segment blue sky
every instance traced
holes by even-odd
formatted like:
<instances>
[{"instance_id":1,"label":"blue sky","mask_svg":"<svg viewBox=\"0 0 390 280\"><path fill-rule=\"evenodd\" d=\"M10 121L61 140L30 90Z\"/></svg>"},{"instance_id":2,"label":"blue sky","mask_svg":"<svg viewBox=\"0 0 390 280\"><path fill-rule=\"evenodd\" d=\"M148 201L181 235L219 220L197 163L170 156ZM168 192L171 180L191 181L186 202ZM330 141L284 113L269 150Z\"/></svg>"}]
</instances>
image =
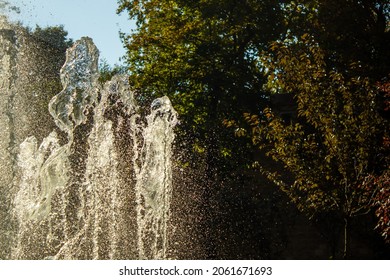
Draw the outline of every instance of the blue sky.
<instances>
[{"instance_id":1,"label":"blue sky","mask_svg":"<svg viewBox=\"0 0 390 280\"><path fill-rule=\"evenodd\" d=\"M11 19L21 21L26 25L34 27L38 24L42 27L56 25L63 25L68 32L70 38L76 40L83 36L88 36L92 38L100 51L100 58L104 58L112 65L119 62L119 58L125 54L125 51L119 37L119 31L129 33L132 28L135 28L134 24L130 21L125 13L119 16L115 13L118 5L116 0L6 0L12 4L20 8L20 14L10 14Z\"/></svg>"}]
</instances>

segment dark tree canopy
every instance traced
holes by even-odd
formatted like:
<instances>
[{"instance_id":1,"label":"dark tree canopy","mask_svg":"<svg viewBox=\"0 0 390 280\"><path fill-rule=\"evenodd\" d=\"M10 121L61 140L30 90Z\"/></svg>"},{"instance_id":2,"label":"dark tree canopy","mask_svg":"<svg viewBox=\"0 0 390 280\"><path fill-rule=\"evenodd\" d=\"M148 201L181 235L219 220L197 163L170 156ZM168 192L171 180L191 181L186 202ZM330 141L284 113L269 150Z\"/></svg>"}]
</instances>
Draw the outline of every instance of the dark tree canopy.
<instances>
[{"instance_id":1,"label":"dark tree canopy","mask_svg":"<svg viewBox=\"0 0 390 280\"><path fill-rule=\"evenodd\" d=\"M141 100L149 100L161 95L169 95L183 122L181 133L190 136L195 151L206 153L209 162L216 166L223 160L232 166L242 167L251 161L251 156L257 154L259 148L274 160L282 163L284 167L267 170L258 162L261 170L284 190L302 211L314 217L319 214L332 213L345 221L345 255L347 251L349 219L369 211L381 200L375 198L382 188L375 181L389 169L389 150L384 141L389 138L387 104L389 96L382 88L389 80L390 43L389 20L390 5L388 1L314 0L288 1L255 1L213 0L195 1L119 0L119 12L126 12L137 22L137 28L130 33L122 35L127 51L127 60L131 74L130 81L140 92ZM291 96L296 110L296 116L284 121L271 105L274 94L286 94ZM281 182L287 173L291 181ZM383 217L388 216L379 205Z\"/></svg>"},{"instance_id":2,"label":"dark tree canopy","mask_svg":"<svg viewBox=\"0 0 390 280\"><path fill-rule=\"evenodd\" d=\"M31 32L31 35L37 39L42 41L54 48L56 48L63 51L72 46L73 42L73 40L68 38L68 32L63 28L65 27L61 25L59 26L50 26L43 28L39 26L35 26L37 27Z\"/></svg>"},{"instance_id":3,"label":"dark tree canopy","mask_svg":"<svg viewBox=\"0 0 390 280\"><path fill-rule=\"evenodd\" d=\"M259 60L259 53L268 48L270 42L277 39L284 30L281 8L278 1L222 1L218 0L202 1L151 1L119 1L120 5L119 11L126 11L137 23L137 29L128 35L122 35L128 51L127 57L133 85L139 89L143 98L149 99L162 95L168 95L181 116L182 125L191 136L195 150L211 153L214 159L232 154L242 148L241 140L234 139L232 134L223 128L222 122L227 119L238 119L242 117L243 112L256 112L265 101L265 94L261 88L265 80Z\"/></svg>"}]
</instances>

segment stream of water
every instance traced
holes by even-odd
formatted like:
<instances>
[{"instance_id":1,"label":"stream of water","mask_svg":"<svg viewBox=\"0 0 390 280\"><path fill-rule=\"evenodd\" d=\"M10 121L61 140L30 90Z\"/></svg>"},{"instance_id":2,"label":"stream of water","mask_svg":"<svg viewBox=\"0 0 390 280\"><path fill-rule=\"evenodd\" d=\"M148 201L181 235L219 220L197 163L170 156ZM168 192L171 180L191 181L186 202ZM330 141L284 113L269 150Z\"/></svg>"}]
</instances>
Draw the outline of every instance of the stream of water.
<instances>
[{"instance_id":1,"label":"stream of water","mask_svg":"<svg viewBox=\"0 0 390 280\"><path fill-rule=\"evenodd\" d=\"M0 121L5 130L1 137L2 163L1 167L2 187L1 199L4 206L1 211L3 222L8 221L9 227L1 226L2 258L9 259L168 259L172 188L172 169L171 160L177 114L166 96L152 101L148 115L142 116L136 103L135 93L131 90L126 76L119 75L103 85L99 82L98 62L99 52L90 38L83 37L67 50L65 62L60 71L60 78L63 89L49 100L48 112L55 123L40 140L33 132L26 133L17 139L17 116L25 113L22 108L15 108L21 81L21 63L23 56L20 52L24 37L3 24L0 37L1 87L5 100L5 112ZM50 122L39 124L45 126Z\"/></svg>"}]
</instances>

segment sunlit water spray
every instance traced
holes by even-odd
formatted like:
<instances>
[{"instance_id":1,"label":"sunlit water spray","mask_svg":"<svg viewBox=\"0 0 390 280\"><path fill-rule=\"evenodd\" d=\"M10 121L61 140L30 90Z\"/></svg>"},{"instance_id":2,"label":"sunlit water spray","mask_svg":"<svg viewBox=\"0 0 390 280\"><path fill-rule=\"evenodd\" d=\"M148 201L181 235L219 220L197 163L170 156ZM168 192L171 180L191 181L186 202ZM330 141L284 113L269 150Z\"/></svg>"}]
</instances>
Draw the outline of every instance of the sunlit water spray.
<instances>
[{"instance_id":1,"label":"sunlit water spray","mask_svg":"<svg viewBox=\"0 0 390 280\"><path fill-rule=\"evenodd\" d=\"M177 122L177 115L167 97L156 99L151 106L151 112L145 119L141 116L126 76L116 76L102 87L98 81L98 51L90 38L83 38L67 51L67 59L61 70L61 81L64 89L51 100L49 110L58 128L40 142L33 136L28 137L20 146L17 161L20 177L13 201L13 214L17 222L16 237L10 258L23 259L27 258L84 259L164 259L168 257L170 207L172 192L172 170L171 163L174 128Z\"/></svg>"},{"instance_id":2,"label":"sunlit water spray","mask_svg":"<svg viewBox=\"0 0 390 280\"><path fill-rule=\"evenodd\" d=\"M152 112L147 118L147 125L143 132L144 141L140 156L142 157L140 168L137 171L137 181L136 185L137 201L138 243L138 247L140 251L140 258L145 259L155 258L164 260L167 256L168 240L168 223L170 215L170 208L172 193L172 168L171 164L172 148L174 137L173 129L177 122L177 116L167 96L154 100L151 106Z\"/></svg>"}]
</instances>

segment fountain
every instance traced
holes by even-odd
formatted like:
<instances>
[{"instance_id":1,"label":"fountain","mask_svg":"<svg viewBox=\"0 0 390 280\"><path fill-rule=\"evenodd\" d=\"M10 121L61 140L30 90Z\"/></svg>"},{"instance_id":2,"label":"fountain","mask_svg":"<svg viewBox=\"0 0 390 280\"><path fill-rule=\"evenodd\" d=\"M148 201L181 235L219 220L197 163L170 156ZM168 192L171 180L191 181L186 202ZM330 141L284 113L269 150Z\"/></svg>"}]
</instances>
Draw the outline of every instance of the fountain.
<instances>
[{"instance_id":1,"label":"fountain","mask_svg":"<svg viewBox=\"0 0 390 280\"><path fill-rule=\"evenodd\" d=\"M171 160L177 114L166 96L152 102L149 116L142 116L135 100L135 93L131 90L126 76L118 75L102 86L98 81L98 50L90 38L85 37L76 42L66 53L66 60L60 72L62 91L50 99L48 107L53 121L41 125L47 127L36 136L29 133L16 138L15 120L22 112L14 110L17 93L15 86L18 82L17 67L20 62L20 48L25 38L12 30L1 28L1 85L7 96L7 108L12 108L1 120L6 128L1 144L3 161L1 168L2 188L1 199L9 204L1 213L3 219L10 222L10 227L1 227L2 239L10 243L1 258L10 259L168 259L170 208L172 189L172 171ZM47 133L45 137L40 137L43 132ZM6 148L12 145L13 149Z\"/></svg>"},{"instance_id":2,"label":"fountain","mask_svg":"<svg viewBox=\"0 0 390 280\"><path fill-rule=\"evenodd\" d=\"M171 163L172 151L171 147L174 139L173 128L176 124L177 118L176 113L172 108L170 101L166 96L155 100L152 104L152 112L147 118L147 125L143 132L143 137L144 141L141 153L142 158L141 165L137 170L136 191L137 195L138 247L140 251L140 258L145 259L153 258L162 259L167 259L168 237L168 232L167 225L170 214L170 208L172 192L172 168Z\"/></svg>"},{"instance_id":3,"label":"fountain","mask_svg":"<svg viewBox=\"0 0 390 280\"><path fill-rule=\"evenodd\" d=\"M59 50L42 43L30 36L25 29L10 24L0 17L0 113L0 125L2 129L0 136L0 259L10 258L12 246L15 242L16 218L12 212L14 207L13 202L21 183L20 169L17 158L20 153L20 145L25 139L33 135L40 144L43 138L50 134L55 126L54 122L48 112L47 106L54 92L60 92L60 83L58 73L60 65L64 63L64 56Z\"/></svg>"},{"instance_id":4,"label":"fountain","mask_svg":"<svg viewBox=\"0 0 390 280\"><path fill-rule=\"evenodd\" d=\"M131 88L127 75L117 75L103 85L99 80L98 61L99 52L89 37L81 38L66 52L39 40L22 28L1 22L0 31L0 124L2 130L0 137L0 259L195 259L218 258L253 258L264 254L263 227L256 227L262 221L258 205L239 183L235 186L210 181L205 174L205 155L191 156L191 140L181 139L176 144L174 131L178 117L167 96L152 101L148 109L136 103L141 97ZM208 246L211 242L217 252L211 256Z\"/></svg>"}]
</instances>

